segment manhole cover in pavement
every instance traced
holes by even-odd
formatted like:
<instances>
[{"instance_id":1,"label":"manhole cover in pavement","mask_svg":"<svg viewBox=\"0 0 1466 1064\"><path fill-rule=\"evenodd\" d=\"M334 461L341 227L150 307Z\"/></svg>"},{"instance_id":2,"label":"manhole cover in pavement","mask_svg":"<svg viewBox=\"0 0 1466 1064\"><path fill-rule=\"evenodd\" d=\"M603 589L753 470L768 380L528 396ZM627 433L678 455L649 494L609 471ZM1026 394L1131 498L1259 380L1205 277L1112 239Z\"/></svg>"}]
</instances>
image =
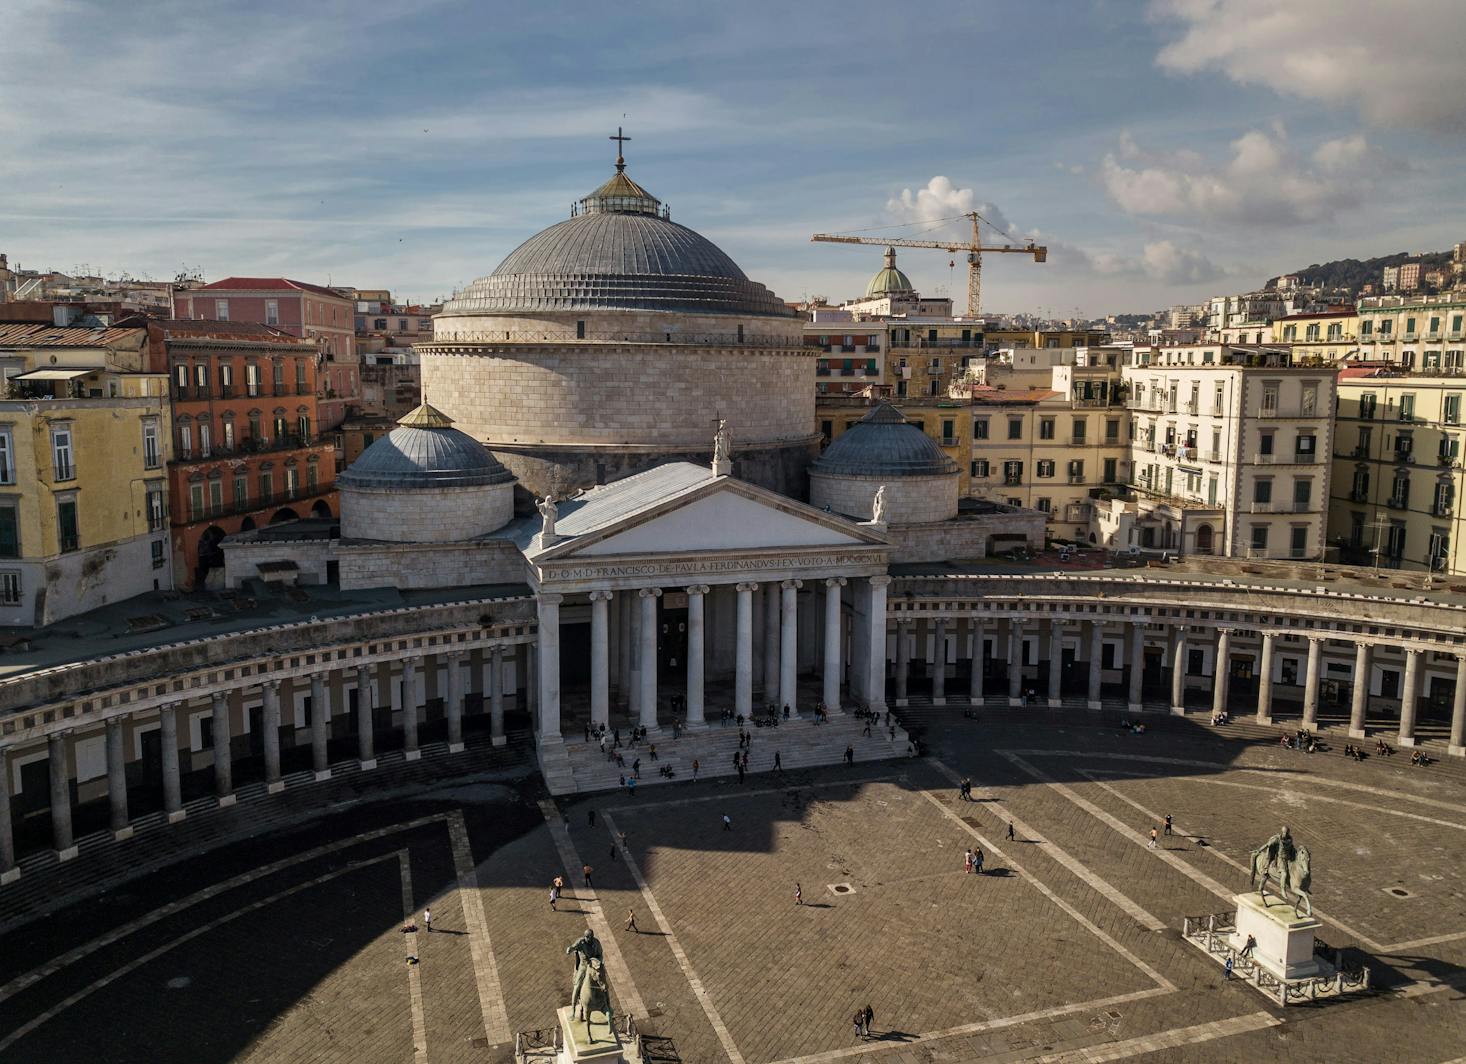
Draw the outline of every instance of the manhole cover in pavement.
<instances>
[{"instance_id":1,"label":"manhole cover in pavement","mask_svg":"<svg viewBox=\"0 0 1466 1064\"><path fill-rule=\"evenodd\" d=\"M852 894L856 892L854 887L849 883L828 884L828 888L831 892L842 895Z\"/></svg>"}]
</instances>

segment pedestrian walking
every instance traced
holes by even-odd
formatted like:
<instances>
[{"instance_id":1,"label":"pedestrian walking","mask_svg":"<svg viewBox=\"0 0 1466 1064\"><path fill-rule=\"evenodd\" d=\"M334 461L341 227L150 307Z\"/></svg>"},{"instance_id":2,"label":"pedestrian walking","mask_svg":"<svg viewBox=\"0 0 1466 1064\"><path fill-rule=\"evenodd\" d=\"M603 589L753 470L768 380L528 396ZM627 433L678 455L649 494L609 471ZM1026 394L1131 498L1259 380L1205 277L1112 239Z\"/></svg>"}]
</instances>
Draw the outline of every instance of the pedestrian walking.
<instances>
[{"instance_id":1,"label":"pedestrian walking","mask_svg":"<svg viewBox=\"0 0 1466 1064\"><path fill-rule=\"evenodd\" d=\"M588 863L583 865L583 875L586 887L591 889L593 886L592 878L593 868Z\"/></svg>"},{"instance_id":2,"label":"pedestrian walking","mask_svg":"<svg viewBox=\"0 0 1466 1064\"><path fill-rule=\"evenodd\" d=\"M692 776L693 782L697 780L700 764L699 760L695 758L692 764Z\"/></svg>"},{"instance_id":3,"label":"pedestrian walking","mask_svg":"<svg viewBox=\"0 0 1466 1064\"><path fill-rule=\"evenodd\" d=\"M558 911L556 907L559 896L558 888L552 884L549 895L550 907L553 911Z\"/></svg>"},{"instance_id":4,"label":"pedestrian walking","mask_svg":"<svg viewBox=\"0 0 1466 1064\"><path fill-rule=\"evenodd\" d=\"M1233 977L1234 961L1232 957L1228 956L1224 965L1224 979L1230 980Z\"/></svg>"},{"instance_id":5,"label":"pedestrian walking","mask_svg":"<svg viewBox=\"0 0 1466 1064\"><path fill-rule=\"evenodd\" d=\"M802 890L800 884L796 882L794 897L796 906L802 906Z\"/></svg>"},{"instance_id":6,"label":"pedestrian walking","mask_svg":"<svg viewBox=\"0 0 1466 1064\"><path fill-rule=\"evenodd\" d=\"M1242 958L1249 959L1251 958L1256 947L1256 940L1254 935L1249 934L1240 955Z\"/></svg>"},{"instance_id":7,"label":"pedestrian walking","mask_svg":"<svg viewBox=\"0 0 1466 1064\"><path fill-rule=\"evenodd\" d=\"M1167 813L1164 818L1164 834L1167 836L1172 836L1173 820L1172 814Z\"/></svg>"},{"instance_id":8,"label":"pedestrian walking","mask_svg":"<svg viewBox=\"0 0 1466 1064\"><path fill-rule=\"evenodd\" d=\"M426 933L432 933L431 916L430 908L425 908L423 916L423 922Z\"/></svg>"},{"instance_id":9,"label":"pedestrian walking","mask_svg":"<svg viewBox=\"0 0 1466 1064\"><path fill-rule=\"evenodd\" d=\"M617 848L614 842L610 846L609 860L614 861L618 860Z\"/></svg>"},{"instance_id":10,"label":"pedestrian walking","mask_svg":"<svg viewBox=\"0 0 1466 1064\"><path fill-rule=\"evenodd\" d=\"M596 812L594 808L588 809L588 824L593 827L596 822Z\"/></svg>"},{"instance_id":11,"label":"pedestrian walking","mask_svg":"<svg viewBox=\"0 0 1466 1064\"><path fill-rule=\"evenodd\" d=\"M741 786L744 782L745 770L741 761L737 765L738 781Z\"/></svg>"},{"instance_id":12,"label":"pedestrian walking","mask_svg":"<svg viewBox=\"0 0 1466 1064\"><path fill-rule=\"evenodd\" d=\"M729 815L725 814L722 817L722 831L731 831L731 819Z\"/></svg>"},{"instance_id":13,"label":"pedestrian walking","mask_svg":"<svg viewBox=\"0 0 1466 1064\"><path fill-rule=\"evenodd\" d=\"M864 1037L865 1033L864 1028L864 1009L857 1009L854 1015L853 1020L856 1037Z\"/></svg>"},{"instance_id":14,"label":"pedestrian walking","mask_svg":"<svg viewBox=\"0 0 1466 1064\"><path fill-rule=\"evenodd\" d=\"M627 779L627 787L628 795L634 797L637 781L637 776L632 776Z\"/></svg>"},{"instance_id":15,"label":"pedestrian walking","mask_svg":"<svg viewBox=\"0 0 1466 1064\"><path fill-rule=\"evenodd\" d=\"M982 875L985 856L980 847L974 851L974 866L973 870L975 875Z\"/></svg>"},{"instance_id":16,"label":"pedestrian walking","mask_svg":"<svg viewBox=\"0 0 1466 1064\"><path fill-rule=\"evenodd\" d=\"M1153 825L1150 831L1148 848L1154 849L1157 845L1158 831Z\"/></svg>"},{"instance_id":17,"label":"pedestrian walking","mask_svg":"<svg viewBox=\"0 0 1466 1064\"><path fill-rule=\"evenodd\" d=\"M777 750L774 756L774 761L773 766L776 771L782 771L781 756Z\"/></svg>"},{"instance_id":18,"label":"pedestrian walking","mask_svg":"<svg viewBox=\"0 0 1466 1064\"><path fill-rule=\"evenodd\" d=\"M1006 836L1008 841L1015 841L1015 834L1013 824L1008 821Z\"/></svg>"},{"instance_id":19,"label":"pedestrian walking","mask_svg":"<svg viewBox=\"0 0 1466 1064\"><path fill-rule=\"evenodd\" d=\"M632 776L639 779L639 775L640 757L634 759L632 765Z\"/></svg>"},{"instance_id":20,"label":"pedestrian walking","mask_svg":"<svg viewBox=\"0 0 1466 1064\"><path fill-rule=\"evenodd\" d=\"M628 907L627 919L625 926L625 930L639 934L639 929L637 925L634 910Z\"/></svg>"},{"instance_id":21,"label":"pedestrian walking","mask_svg":"<svg viewBox=\"0 0 1466 1064\"><path fill-rule=\"evenodd\" d=\"M854 751L852 745L848 745L844 755L847 765L853 767L854 761Z\"/></svg>"},{"instance_id":22,"label":"pedestrian walking","mask_svg":"<svg viewBox=\"0 0 1466 1064\"><path fill-rule=\"evenodd\" d=\"M867 1037L871 1036L874 1013L872 1008L868 1002L863 1011L865 1033Z\"/></svg>"},{"instance_id":23,"label":"pedestrian walking","mask_svg":"<svg viewBox=\"0 0 1466 1064\"><path fill-rule=\"evenodd\" d=\"M972 872L973 860L973 854L970 846L964 853L963 866L964 864L964 874L969 874Z\"/></svg>"},{"instance_id":24,"label":"pedestrian walking","mask_svg":"<svg viewBox=\"0 0 1466 1064\"><path fill-rule=\"evenodd\" d=\"M649 755L651 760L654 761L658 760L655 744L649 744Z\"/></svg>"},{"instance_id":25,"label":"pedestrian walking","mask_svg":"<svg viewBox=\"0 0 1466 1064\"><path fill-rule=\"evenodd\" d=\"M863 736L871 736L871 722L870 718L867 718L862 732Z\"/></svg>"}]
</instances>

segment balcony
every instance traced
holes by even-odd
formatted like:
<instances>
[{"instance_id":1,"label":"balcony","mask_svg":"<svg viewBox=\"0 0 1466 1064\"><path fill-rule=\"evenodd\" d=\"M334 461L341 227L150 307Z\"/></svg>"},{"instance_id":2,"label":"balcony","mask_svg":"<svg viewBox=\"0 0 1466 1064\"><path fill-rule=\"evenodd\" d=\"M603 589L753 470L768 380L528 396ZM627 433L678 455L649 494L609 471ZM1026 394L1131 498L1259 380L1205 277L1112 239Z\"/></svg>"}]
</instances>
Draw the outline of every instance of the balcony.
<instances>
[{"instance_id":1,"label":"balcony","mask_svg":"<svg viewBox=\"0 0 1466 1064\"><path fill-rule=\"evenodd\" d=\"M1404 449L1396 448L1394 455L1394 461L1398 463L1407 464L1414 464L1413 452L1409 449Z\"/></svg>"},{"instance_id":2,"label":"balcony","mask_svg":"<svg viewBox=\"0 0 1466 1064\"><path fill-rule=\"evenodd\" d=\"M1071 441L1070 445L1076 447L1087 447L1089 442L1085 436L1071 436Z\"/></svg>"},{"instance_id":3,"label":"balcony","mask_svg":"<svg viewBox=\"0 0 1466 1064\"><path fill-rule=\"evenodd\" d=\"M1438 503L1433 505L1430 512L1433 516L1443 517L1452 516L1454 508L1452 503Z\"/></svg>"},{"instance_id":4,"label":"balcony","mask_svg":"<svg viewBox=\"0 0 1466 1064\"><path fill-rule=\"evenodd\" d=\"M1395 509L1408 509L1408 497L1392 496L1386 502L1387 507Z\"/></svg>"},{"instance_id":5,"label":"balcony","mask_svg":"<svg viewBox=\"0 0 1466 1064\"><path fill-rule=\"evenodd\" d=\"M1004 480L1004 486L1017 487L1022 486L1023 482L1021 476L1017 476L1005 475Z\"/></svg>"},{"instance_id":6,"label":"balcony","mask_svg":"<svg viewBox=\"0 0 1466 1064\"><path fill-rule=\"evenodd\" d=\"M959 444L959 440L955 437L943 437L940 441L940 445L944 447L957 447Z\"/></svg>"},{"instance_id":7,"label":"balcony","mask_svg":"<svg viewBox=\"0 0 1466 1064\"><path fill-rule=\"evenodd\" d=\"M1354 489L1349 492L1348 497L1351 501L1358 502L1367 502L1369 498L1369 493L1367 489Z\"/></svg>"},{"instance_id":8,"label":"balcony","mask_svg":"<svg viewBox=\"0 0 1466 1064\"><path fill-rule=\"evenodd\" d=\"M1212 463L1221 463L1223 460L1222 452L1218 450L1213 450L1209 452L1208 461Z\"/></svg>"},{"instance_id":9,"label":"balcony","mask_svg":"<svg viewBox=\"0 0 1466 1064\"><path fill-rule=\"evenodd\" d=\"M1083 484L1086 478L1083 474L1070 474L1068 477L1068 483L1072 485Z\"/></svg>"}]
</instances>

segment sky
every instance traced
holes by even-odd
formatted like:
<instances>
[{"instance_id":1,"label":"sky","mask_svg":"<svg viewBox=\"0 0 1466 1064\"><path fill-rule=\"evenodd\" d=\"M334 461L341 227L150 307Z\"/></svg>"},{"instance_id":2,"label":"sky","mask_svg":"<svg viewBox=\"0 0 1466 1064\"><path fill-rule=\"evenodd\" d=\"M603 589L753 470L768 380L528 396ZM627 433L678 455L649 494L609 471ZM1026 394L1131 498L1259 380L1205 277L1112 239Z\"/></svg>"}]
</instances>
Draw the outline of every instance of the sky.
<instances>
[{"instance_id":1,"label":"sky","mask_svg":"<svg viewBox=\"0 0 1466 1064\"><path fill-rule=\"evenodd\" d=\"M628 173L670 206L673 218L717 242L753 277L787 300L857 296L881 264L881 249L809 243L814 231L958 235L963 227L938 221L977 208L1011 239L1036 239L1051 248L1046 265L1012 254L985 260L984 310L1069 316L1146 311L1258 286L1269 276L1335 258L1446 248L1466 237L1466 4L1459 0L934 0L916 5L834 2L659 3L349 2L0 0L0 248L15 265L149 277L267 275L391 290L399 300L432 301L491 271L520 242L557 220L612 172L615 128L626 127ZM921 292L965 298L965 266L942 251L906 250L898 260Z\"/></svg>"}]
</instances>

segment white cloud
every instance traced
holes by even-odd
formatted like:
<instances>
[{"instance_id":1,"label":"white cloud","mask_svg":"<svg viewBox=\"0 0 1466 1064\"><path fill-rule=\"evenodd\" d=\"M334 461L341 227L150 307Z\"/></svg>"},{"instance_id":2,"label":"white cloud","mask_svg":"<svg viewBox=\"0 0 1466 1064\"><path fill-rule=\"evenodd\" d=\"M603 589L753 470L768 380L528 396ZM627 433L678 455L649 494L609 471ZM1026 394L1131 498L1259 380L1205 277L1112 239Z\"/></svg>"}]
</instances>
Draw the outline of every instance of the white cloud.
<instances>
[{"instance_id":1,"label":"white cloud","mask_svg":"<svg viewBox=\"0 0 1466 1064\"><path fill-rule=\"evenodd\" d=\"M1381 170L1378 153L1361 134L1320 143L1307 159L1293 148L1281 126L1270 131L1252 130L1231 142L1229 159L1214 162L1189 151L1164 156L1142 152L1134 141L1123 135L1117 152L1104 156L1098 178L1111 199L1125 212L1136 216L1258 225L1305 224L1326 220L1359 203Z\"/></svg>"},{"instance_id":2,"label":"white cloud","mask_svg":"<svg viewBox=\"0 0 1466 1064\"><path fill-rule=\"evenodd\" d=\"M1216 70L1239 82L1326 103L1354 107L1370 124L1404 126L1459 135L1466 132L1466 63L1462 63L1463 11L1461 0L1287 0L1153 0L1153 11L1163 20L1182 24L1182 35L1162 48L1157 57L1160 67L1185 74Z\"/></svg>"},{"instance_id":3,"label":"white cloud","mask_svg":"<svg viewBox=\"0 0 1466 1064\"><path fill-rule=\"evenodd\" d=\"M1140 267L1142 273L1149 279L1166 284L1194 284L1213 280L1223 275L1224 271L1202 253L1192 249L1180 247L1169 240L1148 243L1144 246Z\"/></svg>"}]
</instances>

